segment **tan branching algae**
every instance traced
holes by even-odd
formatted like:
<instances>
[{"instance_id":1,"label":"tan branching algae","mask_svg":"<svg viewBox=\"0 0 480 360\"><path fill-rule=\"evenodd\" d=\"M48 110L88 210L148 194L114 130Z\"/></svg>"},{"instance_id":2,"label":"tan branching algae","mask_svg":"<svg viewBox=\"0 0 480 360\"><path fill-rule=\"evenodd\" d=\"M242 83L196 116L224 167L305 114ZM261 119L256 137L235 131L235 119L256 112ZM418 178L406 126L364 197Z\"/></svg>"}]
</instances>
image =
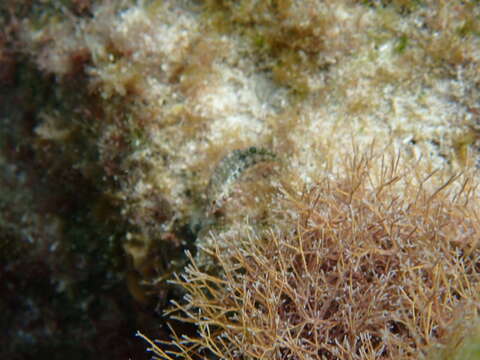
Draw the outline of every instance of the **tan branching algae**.
<instances>
[{"instance_id":1,"label":"tan branching algae","mask_svg":"<svg viewBox=\"0 0 480 360\"><path fill-rule=\"evenodd\" d=\"M344 159L344 164L334 174L318 178L313 186L299 194L291 189L283 189L284 195L271 204L274 213L278 213L290 225L259 236L253 235L235 239L229 251L222 250L229 238L218 231L211 244L202 248L220 267L213 272L204 270L194 259L177 281L187 292L183 302L174 302L171 317L198 325L198 335L193 337L176 337L173 342L177 350L166 351L151 342L152 350L161 359L192 359L201 358L240 359L418 359L427 354L431 345L449 341L450 326L456 323L460 312L467 317L475 316L480 298L480 274L478 267L479 209L475 199L475 182L466 176L446 177L438 188L429 190L427 185L433 175L422 171L419 165L408 169L398 156L354 155ZM457 331L461 343L466 327Z\"/></svg>"}]
</instances>

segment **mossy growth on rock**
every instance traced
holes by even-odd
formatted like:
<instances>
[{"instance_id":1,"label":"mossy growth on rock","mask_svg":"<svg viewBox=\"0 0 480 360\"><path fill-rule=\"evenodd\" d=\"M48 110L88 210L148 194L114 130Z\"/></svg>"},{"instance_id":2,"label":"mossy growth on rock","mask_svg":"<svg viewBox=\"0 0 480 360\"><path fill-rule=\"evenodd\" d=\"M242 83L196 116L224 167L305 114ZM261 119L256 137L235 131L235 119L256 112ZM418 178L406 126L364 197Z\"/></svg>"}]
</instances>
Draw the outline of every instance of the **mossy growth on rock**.
<instances>
[{"instance_id":1,"label":"mossy growth on rock","mask_svg":"<svg viewBox=\"0 0 480 360\"><path fill-rule=\"evenodd\" d=\"M460 313L450 328L449 334L443 343L434 345L426 358L428 360L476 360L480 359L480 325L478 316L472 316L472 314L464 313L463 314L460 308Z\"/></svg>"}]
</instances>

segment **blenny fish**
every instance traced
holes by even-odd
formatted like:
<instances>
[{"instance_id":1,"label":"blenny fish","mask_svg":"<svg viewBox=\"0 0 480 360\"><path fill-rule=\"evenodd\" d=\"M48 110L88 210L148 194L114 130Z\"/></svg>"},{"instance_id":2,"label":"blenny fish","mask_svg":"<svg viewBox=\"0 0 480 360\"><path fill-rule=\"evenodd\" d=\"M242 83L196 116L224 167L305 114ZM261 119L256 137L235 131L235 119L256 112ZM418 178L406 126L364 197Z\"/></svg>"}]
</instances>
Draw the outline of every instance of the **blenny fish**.
<instances>
[{"instance_id":1,"label":"blenny fish","mask_svg":"<svg viewBox=\"0 0 480 360\"><path fill-rule=\"evenodd\" d=\"M222 207L225 201L229 196L233 186L235 183L247 169L261 162L275 161L277 159L275 154L263 148L258 148L253 146L246 149L240 149L234 150L220 161L217 165L210 179L207 189L207 205L206 212L207 216L213 214Z\"/></svg>"}]
</instances>

